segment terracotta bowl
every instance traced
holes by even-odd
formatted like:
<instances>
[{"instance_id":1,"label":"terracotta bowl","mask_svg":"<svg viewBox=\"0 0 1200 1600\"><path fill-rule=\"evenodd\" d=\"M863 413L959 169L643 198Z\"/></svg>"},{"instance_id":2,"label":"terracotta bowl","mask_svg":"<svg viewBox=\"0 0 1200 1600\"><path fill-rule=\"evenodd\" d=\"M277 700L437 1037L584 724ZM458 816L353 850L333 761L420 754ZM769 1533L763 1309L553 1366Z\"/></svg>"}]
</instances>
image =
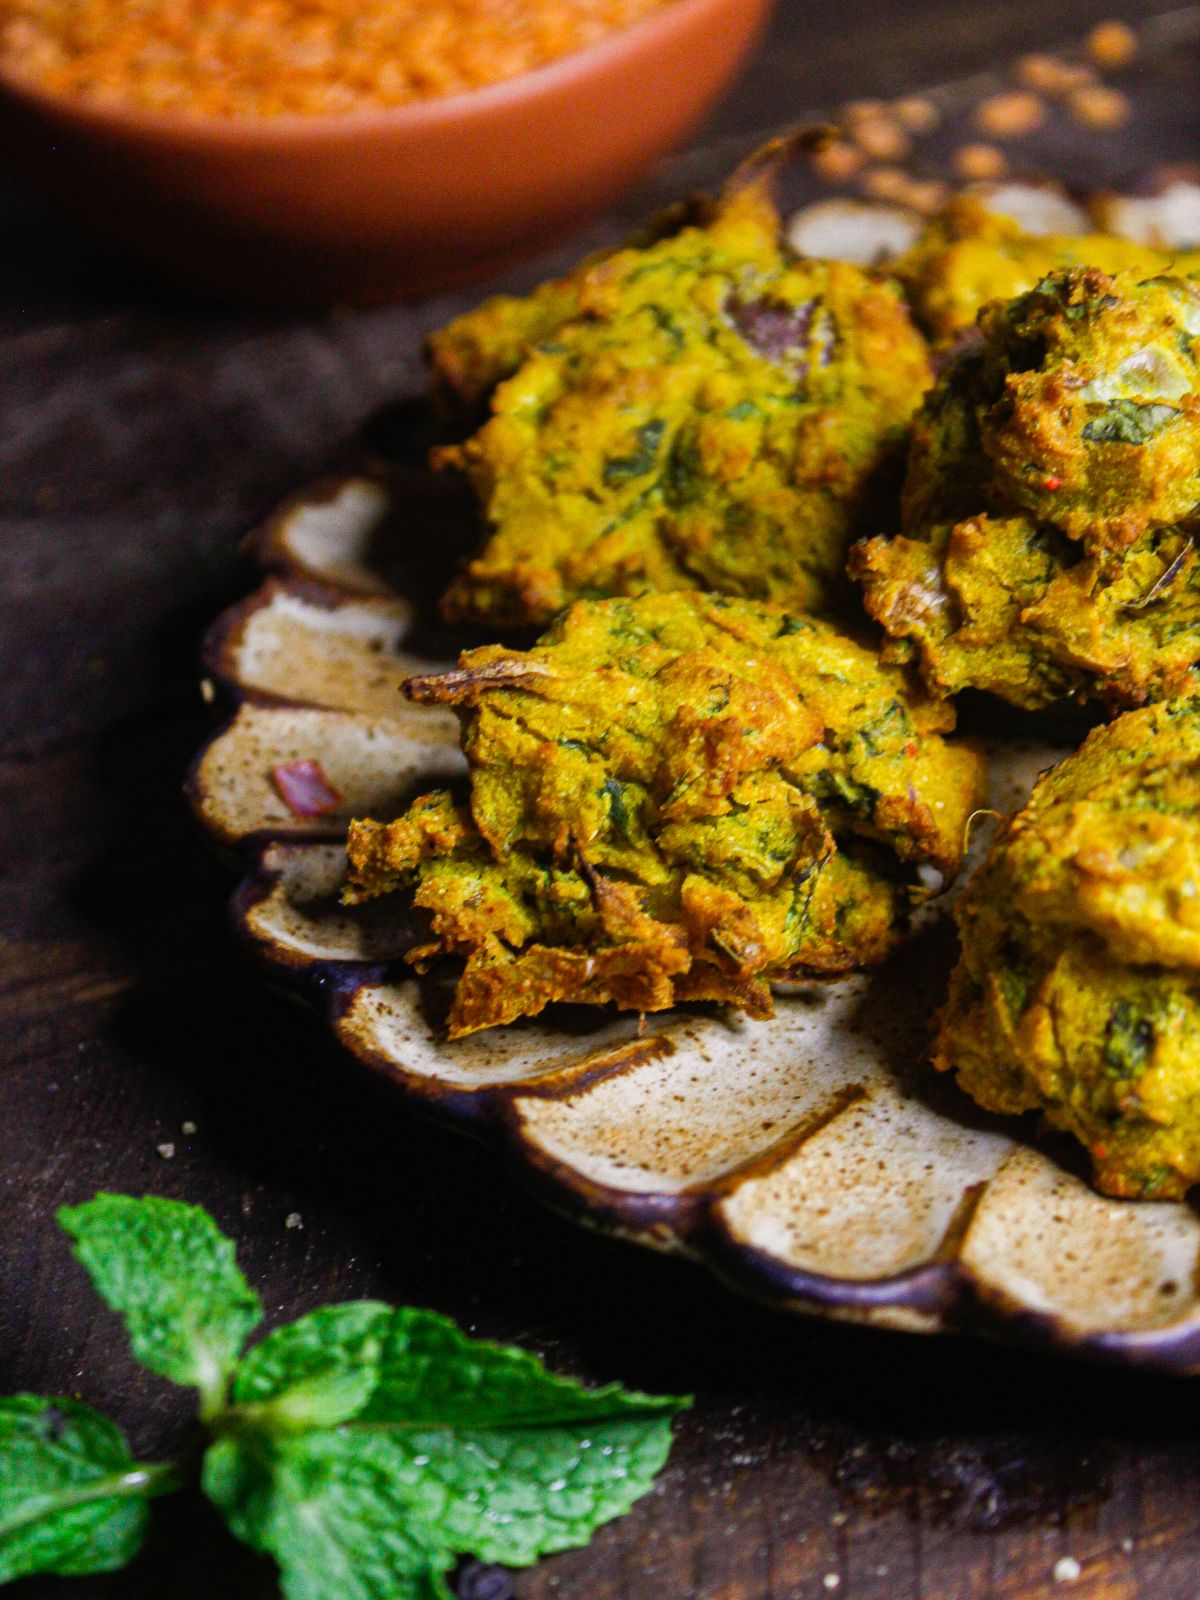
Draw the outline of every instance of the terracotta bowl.
<instances>
[{"instance_id":1,"label":"terracotta bowl","mask_svg":"<svg viewBox=\"0 0 1200 1600\"><path fill-rule=\"evenodd\" d=\"M206 294L275 305L376 301L440 289L543 242L603 205L695 126L735 72L760 30L772 0L676 0L668 7L598 45L531 73L478 91L376 112L264 120L198 119L81 104L0 75L0 128L7 162L104 242L179 285Z\"/></svg>"}]
</instances>

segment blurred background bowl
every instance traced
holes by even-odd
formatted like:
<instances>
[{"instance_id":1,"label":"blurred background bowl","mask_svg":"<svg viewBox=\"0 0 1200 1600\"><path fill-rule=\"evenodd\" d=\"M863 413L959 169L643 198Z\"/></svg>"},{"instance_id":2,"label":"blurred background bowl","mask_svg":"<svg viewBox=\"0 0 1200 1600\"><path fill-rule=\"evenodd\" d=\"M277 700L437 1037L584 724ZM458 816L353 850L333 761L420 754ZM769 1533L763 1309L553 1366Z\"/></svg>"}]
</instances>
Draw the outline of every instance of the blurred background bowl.
<instances>
[{"instance_id":1,"label":"blurred background bowl","mask_svg":"<svg viewBox=\"0 0 1200 1600\"><path fill-rule=\"evenodd\" d=\"M195 118L86 104L0 74L0 128L7 165L111 248L188 290L219 298L283 306L382 301L445 287L528 251L604 205L693 129L733 76L759 34L772 0L675 0L662 10L590 48L522 76L471 92L377 111L271 118Z\"/></svg>"}]
</instances>

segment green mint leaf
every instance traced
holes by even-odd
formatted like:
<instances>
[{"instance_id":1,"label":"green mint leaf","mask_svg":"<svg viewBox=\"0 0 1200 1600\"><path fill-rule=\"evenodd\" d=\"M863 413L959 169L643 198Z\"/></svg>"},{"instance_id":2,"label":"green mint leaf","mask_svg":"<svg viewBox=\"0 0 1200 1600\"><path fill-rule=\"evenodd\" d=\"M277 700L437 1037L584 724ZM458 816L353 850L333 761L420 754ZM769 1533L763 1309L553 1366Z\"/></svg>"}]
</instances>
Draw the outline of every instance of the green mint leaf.
<instances>
[{"instance_id":1,"label":"green mint leaf","mask_svg":"<svg viewBox=\"0 0 1200 1600\"><path fill-rule=\"evenodd\" d=\"M1109 402L1103 415L1086 423L1082 431L1083 438L1091 442L1119 442L1131 445L1140 446L1161 432L1181 414L1177 407L1157 403L1118 399Z\"/></svg>"},{"instance_id":2,"label":"green mint leaf","mask_svg":"<svg viewBox=\"0 0 1200 1600\"><path fill-rule=\"evenodd\" d=\"M336 1424L346 1452L388 1482L388 1493L427 1547L523 1566L545 1553L587 1543L597 1526L623 1513L648 1490L670 1451L672 1417L687 1401L634 1393L614 1384L595 1390L554 1374L528 1352L468 1338L451 1320L435 1313L363 1302L317 1311L270 1336L244 1358L233 1385L231 1421L242 1437Z\"/></svg>"},{"instance_id":3,"label":"green mint leaf","mask_svg":"<svg viewBox=\"0 0 1200 1600\"><path fill-rule=\"evenodd\" d=\"M615 1383L591 1389L575 1380L552 1374L538 1358L519 1348L470 1338L448 1317L428 1310L401 1308L393 1312L383 1352L379 1385L362 1419L486 1427L543 1426L547 1424L675 1414L691 1404L688 1398L644 1395Z\"/></svg>"},{"instance_id":4,"label":"green mint leaf","mask_svg":"<svg viewBox=\"0 0 1200 1600\"><path fill-rule=\"evenodd\" d=\"M167 1488L168 1468L137 1466L120 1431L112 1422L79 1402L21 1394L0 1399L0 1584L35 1574L78 1575L111 1571L124 1566L140 1549L146 1520L146 1498Z\"/></svg>"},{"instance_id":5,"label":"green mint leaf","mask_svg":"<svg viewBox=\"0 0 1200 1600\"><path fill-rule=\"evenodd\" d=\"M175 1383L199 1388L204 1413L220 1408L228 1378L247 1335L261 1318L260 1302L237 1268L234 1246L202 1208L160 1198L99 1194L90 1202L58 1212L59 1224L75 1239L75 1252L105 1302L124 1317L135 1356L147 1367Z\"/></svg>"},{"instance_id":6,"label":"green mint leaf","mask_svg":"<svg viewBox=\"0 0 1200 1600\"><path fill-rule=\"evenodd\" d=\"M259 1412L266 1426L282 1431L332 1426L353 1416L365 1407L378 1385L385 1338L393 1314L391 1308L381 1303L362 1301L322 1308L272 1332L248 1353L238 1368L231 1397L235 1405L249 1413Z\"/></svg>"},{"instance_id":7,"label":"green mint leaf","mask_svg":"<svg viewBox=\"0 0 1200 1600\"><path fill-rule=\"evenodd\" d=\"M218 1440L206 1454L203 1473L204 1490L223 1513L232 1531L251 1547L276 1559L286 1600L452 1600L443 1576L454 1560L448 1549L428 1546L412 1523L407 1496L398 1492L386 1441L333 1429L281 1437L255 1431Z\"/></svg>"},{"instance_id":8,"label":"green mint leaf","mask_svg":"<svg viewBox=\"0 0 1200 1600\"><path fill-rule=\"evenodd\" d=\"M626 1513L651 1487L668 1456L671 1444L670 1416L660 1415L620 1420L493 1429L453 1428L404 1430L396 1426L375 1434L354 1422L338 1432L368 1451L380 1470L389 1472L393 1496L431 1543L490 1562L526 1567L545 1554L586 1545L598 1527Z\"/></svg>"}]
</instances>

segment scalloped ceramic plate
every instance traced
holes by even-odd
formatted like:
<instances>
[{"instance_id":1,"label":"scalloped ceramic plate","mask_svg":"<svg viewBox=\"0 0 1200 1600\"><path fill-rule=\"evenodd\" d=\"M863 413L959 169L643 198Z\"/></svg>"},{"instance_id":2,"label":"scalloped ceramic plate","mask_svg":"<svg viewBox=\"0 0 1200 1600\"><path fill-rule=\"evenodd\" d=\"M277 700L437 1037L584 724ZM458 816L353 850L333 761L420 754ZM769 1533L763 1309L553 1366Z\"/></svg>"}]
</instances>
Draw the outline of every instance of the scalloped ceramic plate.
<instances>
[{"instance_id":1,"label":"scalloped ceramic plate","mask_svg":"<svg viewBox=\"0 0 1200 1600\"><path fill-rule=\"evenodd\" d=\"M1199 1220L1185 1204L1126 1204L1098 1196L1070 1166L1072 1149L1038 1142L1029 1124L991 1120L919 1064L954 953L945 907L929 912L911 941L878 973L780 994L776 1018L758 1024L704 1007L651 1017L562 1013L447 1044L435 1021L439 996L421 989L401 960L412 935L405 918L385 902L350 911L337 903L350 815L394 816L409 794L463 772L452 716L402 700L401 679L453 654L455 640L421 639L422 616L406 561L438 541L414 532L413 484L381 475L328 482L289 504L251 543L266 576L259 590L220 619L206 640L206 667L237 707L232 719L199 756L190 779L191 802L208 832L246 862L234 904L239 933L281 986L322 1013L340 1045L422 1108L502 1144L522 1175L551 1202L589 1224L701 1260L732 1284L788 1308L914 1331L970 1328L1174 1371L1200 1371ZM792 220L793 236L848 240L868 260L901 238L894 211L852 207L845 235L830 208ZM318 761L338 803L319 819L297 818L276 792L272 774L280 764ZM1011 809L1058 751L1000 744L994 751L995 804ZM1005 204L1040 205L1034 192L1005 189ZM1129 226L1162 228L1141 206Z\"/></svg>"}]
</instances>

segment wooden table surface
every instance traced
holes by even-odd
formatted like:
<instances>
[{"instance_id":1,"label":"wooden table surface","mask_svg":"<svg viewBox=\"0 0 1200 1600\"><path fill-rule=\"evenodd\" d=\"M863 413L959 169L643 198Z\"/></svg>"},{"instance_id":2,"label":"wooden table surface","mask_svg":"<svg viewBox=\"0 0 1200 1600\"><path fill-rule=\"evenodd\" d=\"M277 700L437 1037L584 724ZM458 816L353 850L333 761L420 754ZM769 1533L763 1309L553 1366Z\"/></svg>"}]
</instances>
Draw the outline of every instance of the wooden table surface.
<instances>
[{"instance_id":1,"label":"wooden table surface","mask_svg":"<svg viewBox=\"0 0 1200 1600\"><path fill-rule=\"evenodd\" d=\"M180 799L180 775L209 723L196 689L197 635L247 583L236 541L284 493L344 458L356 428L384 401L420 390L419 337L453 302L279 321L176 302L92 257L82 242L7 188L0 193L0 503L5 555L0 593L0 935L5 953L0 1001L0 1388L75 1392L116 1412L142 1453L172 1450L186 1425L187 1399L135 1368L52 1224L54 1208L105 1187L202 1201L238 1239L245 1268L277 1321L326 1300L364 1295L437 1306L484 1335L518 1339L578 1375L698 1394L656 1491L591 1546L514 1578L520 1600L974 1600L1051 1595L1176 1600L1200 1597L1200 1420L1190 1384L1068 1365L971 1342L873 1334L786 1318L742 1302L689 1266L581 1233L522 1195L492 1154L406 1117L326 1051L309 1019L268 996L237 963L225 930L226 871L199 844ZM1031 0L784 0L769 45L690 154L622 208L627 218L721 161L745 136L842 97L895 94L987 69L1004 56L1067 39L1110 12L1144 19L1167 6ZM25 1594L236 1599L276 1593L271 1569L229 1541L198 1497L157 1507L154 1537L134 1569L113 1579L26 1586ZM1084 176L1131 156L1196 151L1195 50L1179 65L1178 86L1120 142L1078 137L1067 159ZM1063 1556L1082 1566L1073 1586L1053 1579ZM611 218L586 230L589 243L621 226Z\"/></svg>"}]
</instances>

